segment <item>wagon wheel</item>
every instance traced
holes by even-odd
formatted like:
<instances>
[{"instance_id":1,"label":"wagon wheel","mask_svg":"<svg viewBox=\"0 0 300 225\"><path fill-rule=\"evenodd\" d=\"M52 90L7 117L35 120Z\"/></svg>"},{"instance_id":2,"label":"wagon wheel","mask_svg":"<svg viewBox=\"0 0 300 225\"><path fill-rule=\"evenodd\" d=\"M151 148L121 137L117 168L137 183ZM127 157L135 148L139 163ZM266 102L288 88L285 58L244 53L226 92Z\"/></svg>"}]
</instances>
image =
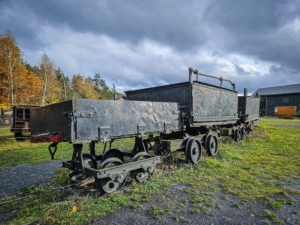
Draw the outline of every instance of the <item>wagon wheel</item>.
<instances>
[{"instance_id":1,"label":"wagon wheel","mask_svg":"<svg viewBox=\"0 0 300 225\"><path fill-rule=\"evenodd\" d=\"M215 156L218 152L218 140L216 136L212 134L208 134L205 141L205 147L208 155L211 156Z\"/></svg>"},{"instance_id":2,"label":"wagon wheel","mask_svg":"<svg viewBox=\"0 0 300 225\"><path fill-rule=\"evenodd\" d=\"M189 146L192 141L193 143L194 138L190 138L186 141L185 150L185 154L187 161L188 159L188 146Z\"/></svg>"},{"instance_id":3,"label":"wagon wheel","mask_svg":"<svg viewBox=\"0 0 300 225\"><path fill-rule=\"evenodd\" d=\"M235 129L234 130L234 141L239 143L241 140L241 132L239 128Z\"/></svg>"},{"instance_id":4,"label":"wagon wheel","mask_svg":"<svg viewBox=\"0 0 300 225\"><path fill-rule=\"evenodd\" d=\"M241 140L244 140L246 137L246 131L245 127L241 127L240 132L241 136Z\"/></svg>"},{"instance_id":5,"label":"wagon wheel","mask_svg":"<svg viewBox=\"0 0 300 225\"><path fill-rule=\"evenodd\" d=\"M185 150L186 158L194 164L200 161L200 160L202 156L202 151L201 144L199 140L196 140L192 138L190 138L187 143Z\"/></svg>"},{"instance_id":6,"label":"wagon wheel","mask_svg":"<svg viewBox=\"0 0 300 225\"><path fill-rule=\"evenodd\" d=\"M247 134L250 134L252 132L253 128L254 127L250 124L248 124L246 128Z\"/></svg>"},{"instance_id":7,"label":"wagon wheel","mask_svg":"<svg viewBox=\"0 0 300 225\"><path fill-rule=\"evenodd\" d=\"M109 158L117 158L121 160L123 163L124 161L124 157L122 153L119 149L110 149L112 150L108 150L107 153L106 151L102 157L102 161L104 161Z\"/></svg>"},{"instance_id":8,"label":"wagon wheel","mask_svg":"<svg viewBox=\"0 0 300 225\"><path fill-rule=\"evenodd\" d=\"M84 181L89 179L93 177L82 173L75 170L69 170L69 174L71 181L75 182L76 183ZM96 169L97 168L97 164L96 160L93 155L87 154L83 154L83 166L88 168L92 168ZM76 161L80 162L79 161L79 158L77 156Z\"/></svg>"},{"instance_id":9,"label":"wagon wheel","mask_svg":"<svg viewBox=\"0 0 300 225\"><path fill-rule=\"evenodd\" d=\"M119 190L123 188L126 182L126 177L124 177L118 176L117 179L114 180L109 177L104 178L100 179L96 179L95 183L97 188L100 192L101 193L111 193ZM122 165L123 163L120 159L116 158L108 158L100 164L99 169L109 168L112 167Z\"/></svg>"},{"instance_id":10,"label":"wagon wheel","mask_svg":"<svg viewBox=\"0 0 300 225\"><path fill-rule=\"evenodd\" d=\"M152 173L141 168L141 169L134 170L130 172L132 177L136 179L139 183L142 183L149 179L153 174L154 170ZM144 152L140 152L134 156L133 161L137 161L149 158L151 158L151 157L148 153Z\"/></svg>"},{"instance_id":11,"label":"wagon wheel","mask_svg":"<svg viewBox=\"0 0 300 225\"><path fill-rule=\"evenodd\" d=\"M8 125L10 123L10 119L6 118L4 118L3 123L4 125Z\"/></svg>"}]
</instances>

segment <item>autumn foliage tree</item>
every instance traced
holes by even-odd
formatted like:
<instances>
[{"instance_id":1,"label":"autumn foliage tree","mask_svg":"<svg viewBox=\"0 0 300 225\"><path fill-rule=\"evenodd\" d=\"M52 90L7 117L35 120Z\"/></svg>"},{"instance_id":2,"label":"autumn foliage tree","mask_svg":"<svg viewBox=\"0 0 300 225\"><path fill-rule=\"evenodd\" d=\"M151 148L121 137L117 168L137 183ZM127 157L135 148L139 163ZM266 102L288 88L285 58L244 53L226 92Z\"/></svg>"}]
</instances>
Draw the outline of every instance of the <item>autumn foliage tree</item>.
<instances>
[{"instance_id":1,"label":"autumn foliage tree","mask_svg":"<svg viewBox=\"0 0 300 225\"><path fill-rule=\"evenodd\" d=\"M37 95L39 97L41 89L40 86L43 82L36 75L28 71L26 67L23 62L22 54L21 50L18 46L13 34L10 30L6 30L4 34L0 36L0 80L1 78L0 87L0 102L4 105L27 104L34 104L38 103Z\"/></svg>"},{"instance_id":2,"label":"autumn foliage tree","mask_svg":"<svg viewBox=\"0 0 300 225\"><path fill-rule=\"evenodd\" d=\"M21 55L22 54L20 48L17 46L16 41L13 35L11 30L7 29L3 35L0 35L0 66L1 80L5 81L1 85L2 94L7 93L7 102L10 102L11 104L15 104L14 81L16 77L17 76L13 76L21 71L19 69L22 60Z\"/></svg>"},{"instance_id":3,"label":"autumn foliage tree","mask_svg":"<svg viewBox=\"0 0 300 225\"><path fill-rule=\"evenodd\" d=\"M34 66L24 62L22 53L11 30L7 29L3 34L0 34L0 107L7 106L25 104L46 105L76 98L101 99L112 99L116 91L115 85L111 88L108 87L104 79L97 72L92 78L83 76L79 74L74 74L71 80L66 76L60 68L57 68L54 62L45 52L40 56L38 64Z\"/></svg>"},{"instance_id":4,"label":"autumn foliage tree","mask_svg":"<svg viewBox=\"0 0 300 225\"><path fill-rule=\"evenodd\" d=\"M43 83L41 79L32 72L29 72L24 66L23 68L27 71L24 71L25 76L22 76L17 80L16 85L16 102L19 104L27 104L40 105L40 94L42 89Z\"/></svg>"},{"instance_id":5,"label":"autumn foliage tree","mask_svg":"<svg viewBox=\"0 0 300 225\"><path fill-rule=\"evenodd\" d=\"M100 93L96 90L95 85L95 84L91 78L85 78L79 74L75 74L77 75L73 75L72 80L72 97L75 98L94 99L99 99L100 97Z\"/></svg>"},{"instance_id":6,"label":"autumn foliage tree","mask_svg":"<svg viewBox=\"0 0 300 225\"><path fill-rule=\"evenodd\" d=\"M62 90L61 84L60 83L56 76L56 68L54 62L50 59L46 53L43 53L40 57L39 64L36 72L37 74L43 82L43 84L41 96L41 105L47 105L45 104L55 103L60 101L60 97Z\"/></svg>"},{"instance_id":7,"label":"autumn foliage tree","mask_svg":"<svg viewBox=\"0 0 300 225\"><path fill-rule=\"evenodd\" d=\"M89 77L85 78L79 74L73 75L72 80L72 84L73 98L77 98L96 99L113 99L116 92L115 86L111 89L108 87L104 79L101 78L100 73L96 73L93 78Z\"/></svg>"}]
</instances>

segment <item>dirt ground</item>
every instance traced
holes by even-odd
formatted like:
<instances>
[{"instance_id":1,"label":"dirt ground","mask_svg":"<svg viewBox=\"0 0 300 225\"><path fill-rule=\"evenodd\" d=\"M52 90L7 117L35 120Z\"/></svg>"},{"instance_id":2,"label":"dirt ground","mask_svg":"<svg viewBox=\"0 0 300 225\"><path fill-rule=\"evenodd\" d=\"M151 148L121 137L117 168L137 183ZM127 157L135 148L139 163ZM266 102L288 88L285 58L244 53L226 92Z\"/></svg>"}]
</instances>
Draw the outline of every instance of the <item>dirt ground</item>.
<instances>
[{"instance_id":1,"label":"dirt ground","mask_svg":"<svg viewBox=\"0 0 300 225\"><path fill-rule=\"evenodd\" d=\"M143 203L139 209L134 209L127 207L124 208L115 213L109 214L102 218L93 220L85 225L101 224L108 225L129 224L127 225L143 224L208 224L212 225L225 224L300 224L300 195L290 196L287 197L283 208L279 210L270 210L266 202L260 201L248 201L242 200L224 193L224 191L220 189L214 198L210 205L212 207L204 207L199 203L199 211L195 209L195 204L191 203L189 194L183 190L187 187L173 184L169 191L147 203ZM300 190L300 178L291 182L283 184L287 187L291 187L294 189ZM171 209L164 213L160 213L158 209ZM182 199L186 199L187 204L182 204Z\"/></svg>"}]
</instances>

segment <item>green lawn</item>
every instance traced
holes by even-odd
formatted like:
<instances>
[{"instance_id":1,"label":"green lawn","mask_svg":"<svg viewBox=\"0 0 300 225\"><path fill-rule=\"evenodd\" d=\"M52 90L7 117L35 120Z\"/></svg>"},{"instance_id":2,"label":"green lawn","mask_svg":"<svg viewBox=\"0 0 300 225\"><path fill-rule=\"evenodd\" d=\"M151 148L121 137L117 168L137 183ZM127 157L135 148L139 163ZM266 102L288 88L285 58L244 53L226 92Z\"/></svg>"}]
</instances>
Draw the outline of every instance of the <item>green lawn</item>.
<instances>
[{"instance_id":1,"label":"green lawn","mask_svg":"<svg viewBox=\"0 0 300 225\"><path fill-rule=\"evenodd\" d=\"M29 139L25 141L16 141L13 137L15 136L10 131L10 126L0 126L0 152L1 160L0 169L7 168L16 165L25 163L29 163L33 164L45 162L51 160L50 154L48 150L49 143L30 143ZM72 144L66 143L60 143L57 148L55 156L55 160L67 160L71 158L73 150ZM133 138L122 140L115 140L112 144L112 148L132 148L134 142ZM103 151L104 145L102 144L97 144L96 147L97 153L101 153ZM87 143L83 148L84 154L89 152Z\"/></svg>"}]
</instances>

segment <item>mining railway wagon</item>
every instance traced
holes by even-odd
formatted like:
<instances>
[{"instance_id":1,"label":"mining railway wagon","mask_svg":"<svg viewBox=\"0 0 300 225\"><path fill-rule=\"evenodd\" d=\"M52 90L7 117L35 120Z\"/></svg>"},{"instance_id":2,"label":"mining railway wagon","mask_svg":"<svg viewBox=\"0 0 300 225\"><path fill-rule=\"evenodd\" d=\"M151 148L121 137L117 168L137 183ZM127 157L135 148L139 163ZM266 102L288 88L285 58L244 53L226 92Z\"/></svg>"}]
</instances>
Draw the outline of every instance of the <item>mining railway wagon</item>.
<instances>
[{"instance_id":1,"label":"mining railway wagon","mask_svg":"<svg viewBox=\"0 0 300 225\"><path fill-rule=\"evenodd\" d=\"M37 108L41 106L33 105L14 105L12 111L12 119L11 132L14 133L15 138L24 138L26 133L30 133L30 126L31 110Z\"/></svg>"},{"instance_id":2,"label":"mining railway wagon","mask_svg":"<svg viewBox=\"0 0 300 225\"><path fill-rule=\"evenodd\" d=\"M2 108L1 110L0 121L0 125L2 124L7 125L11 123L12 119L12 109L10 108Z\"/></svg>"},{"instance_id":3,"label":"mining railway wagon","mask_svg":"<svg viewBox=\"0 0 300 225\"><path fill-rule=\"evenodd\" d=\"M218 87L204 83L199 82L199 72L196 81L192 81L192 75L191 73L189 82L186 82L168 85L163 86L125 92L127 100L151 101L178 102L180 110L184 115L185 121L183 125L190 127L196 127L208 125L223 125L236 123L238 119L237 100L237 94L234 83L230 82L233 87L233 91L222 87Z\"/></svg>"},{"instance_id":4,"label":"mining railway wagon","mask_svg":"<svg viewBox=\"0 0 300 225\"><path fill-rule=\"evenodd\" d=\"M218 153L219 139L224 136L229 136L238 142L244 139L247 133L251 131L254 121L258 119L259 97L248 97L246 88L243 96L239 97L234 83L229 80L201 73L189 68L189 81L180 83L125 92L126 100L115 101L111 100L101 100L79 99L71 100L34 109L31 114L31 142L50 142L49 151L53 159L57 148L57 144L61 142L68 142L73 144L73 154L71 159L63 163L63 167L68 168L70 172L70 177L75 183L94 177L96 186L101 193L110 193L121 189L124 185L128 175L140 182L144 182L153 174L155 166L173 151L183 151L186 156L186 160L192 163L199 162L204 152L210 156L214 156ZM129 138L134 137L135 143L131 150L111 149L111 143L116 139ZM211 85L200 81L200 75L213 78L220 80L220 86ZM104 150L96 154L96 143L104 143ZM83 154L82 149L84 143L89 143L89 154ZM223 82L228 82L232 85L232 89L222 87ZM196 80L193 79L193 74L196 74Z\"/></svg>"}]
</instances>

